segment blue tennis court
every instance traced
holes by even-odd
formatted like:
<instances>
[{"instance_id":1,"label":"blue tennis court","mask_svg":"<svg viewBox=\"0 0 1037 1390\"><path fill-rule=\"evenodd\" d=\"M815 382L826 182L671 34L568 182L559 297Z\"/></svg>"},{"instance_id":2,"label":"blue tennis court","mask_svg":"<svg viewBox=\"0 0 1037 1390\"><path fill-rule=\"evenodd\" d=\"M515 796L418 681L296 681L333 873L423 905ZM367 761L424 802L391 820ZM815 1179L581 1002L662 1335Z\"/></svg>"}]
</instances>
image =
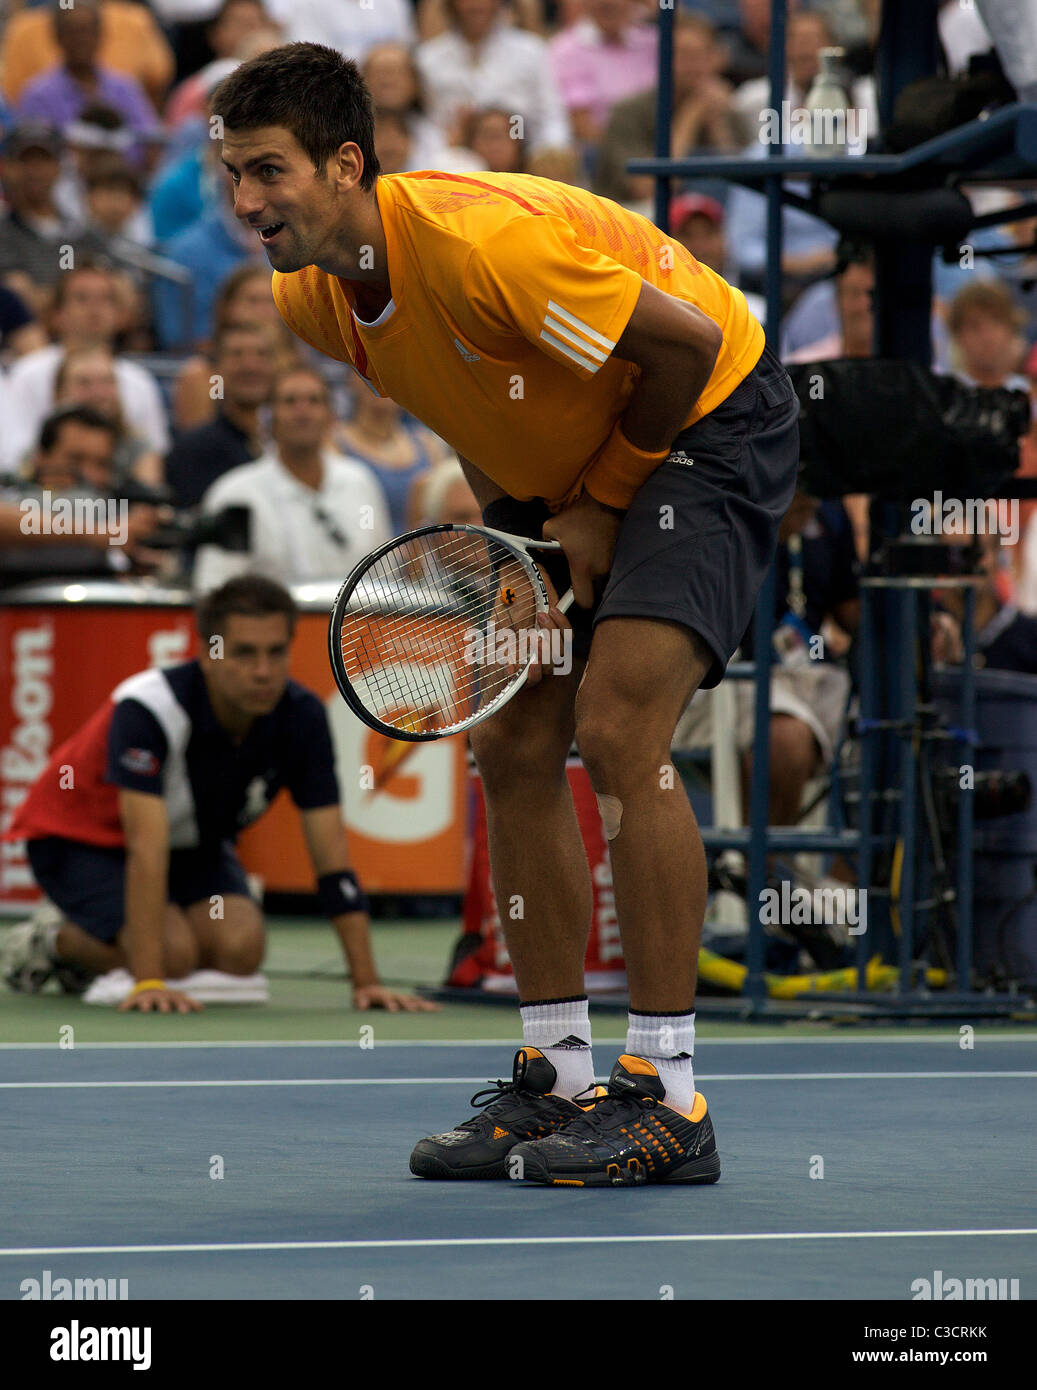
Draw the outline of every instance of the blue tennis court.
<instances>
[{"instance_id":1,"label":"blue tennis court","mask_svg":"<svg viewBox=\"0 0 1037 1390\"><path fill-rule=\"evenodd\" d=\"M4 1298L19 1298L22 1279L126 1278L130 1299L568 1298L577 1299L911 1299L913 1281L941 1277L1018 1279L1022 1299L1037 1290L1033 1093L1037 1069L1037 1038L978 1029L972 1050L962 1050L958 1034L713 1040L698 1049L697 1083L711 1101L724 1168L717 1186L578 1191L506 1182L432 1183L411 1177L406 1163L414 1140L465 1118L470 1094L509 1069L509 1046L501 1041L170 1045L7 1046L0 1050L0 1082L5 1110L0 1278ZM596 1043L598 1071L606 1071L621 1044Z\"/></svg>"}]
</instances>

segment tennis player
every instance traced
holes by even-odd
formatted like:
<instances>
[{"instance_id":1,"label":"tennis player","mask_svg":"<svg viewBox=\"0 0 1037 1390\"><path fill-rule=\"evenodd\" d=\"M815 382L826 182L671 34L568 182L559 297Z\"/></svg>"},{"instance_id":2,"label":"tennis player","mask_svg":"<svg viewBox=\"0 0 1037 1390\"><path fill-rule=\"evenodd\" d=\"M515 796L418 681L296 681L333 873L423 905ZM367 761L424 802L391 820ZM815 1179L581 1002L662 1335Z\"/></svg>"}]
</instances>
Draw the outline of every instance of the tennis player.
<instances>
[{"instance_id":1,"label":"tennis player","mask_svg":"<svg viewBox=\"0 0 1037 1390\"><path fill-rule=\"evenodd\" d=\"M573 664L569 675L543 675L470 735L485 790L493 880L520 994L523 1039L510 1081L497 1083L478 1116L416 1145L410 1169L429 1178L517 1177L573 1185L716 1181L720 1163L705 1099L695 1091L692 1063L697 952L706 898L706 863L695 819L668 756L675 723L696 689L716 685L747 626L796 482L798 403L743 296L642 217L583 190L532 176L426 171L379 177L369 95L353 63L327 47L299 42L275 49L237 67L212 96L239 219L254 230L273 268L273 295L286 322L305 342L352 367L371 390L394 399L457 449L488 526L560 541L568 564L550 569L556 593L571 575ZM574 734L595 789L610 848L631 1003L626 1048L603 1095L595 1090L583 962L592 904L589 871L564 770ZM551 623L568 632L570 623L554 608Z\"/></svg>"}]
</instances>

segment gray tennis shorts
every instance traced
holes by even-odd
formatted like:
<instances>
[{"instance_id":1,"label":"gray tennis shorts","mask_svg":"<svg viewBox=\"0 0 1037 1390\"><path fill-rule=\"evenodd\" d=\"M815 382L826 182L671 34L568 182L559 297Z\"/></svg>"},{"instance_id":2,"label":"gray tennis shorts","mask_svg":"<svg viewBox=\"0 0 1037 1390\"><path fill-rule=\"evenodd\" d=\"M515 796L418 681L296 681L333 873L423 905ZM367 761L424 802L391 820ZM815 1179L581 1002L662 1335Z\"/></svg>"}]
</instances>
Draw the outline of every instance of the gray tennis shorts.
<instances>
[{"instance_id":1,"label":"gray tennis shorts","mask_svg":"<svg viewBox=\"0 0 1037 1390\"><path fill-rule=\"evenodd\" d=\"M612 566L599 603L592 611L572 606L568 615L574 630L574 656L588 656L594 624L606 618L624 616L662 619L679 623L699 633L715 658L702 687L715 687L750 623L761 585L776 552L778 528L795 492L799 458L798 403L790 377L767 348L757 365L722 404L674 438L670 454L637 492L620 528ZM569 587L567 564L557 556L537 555L536 559L560 592Z\"/></svg>"}]
</instances>

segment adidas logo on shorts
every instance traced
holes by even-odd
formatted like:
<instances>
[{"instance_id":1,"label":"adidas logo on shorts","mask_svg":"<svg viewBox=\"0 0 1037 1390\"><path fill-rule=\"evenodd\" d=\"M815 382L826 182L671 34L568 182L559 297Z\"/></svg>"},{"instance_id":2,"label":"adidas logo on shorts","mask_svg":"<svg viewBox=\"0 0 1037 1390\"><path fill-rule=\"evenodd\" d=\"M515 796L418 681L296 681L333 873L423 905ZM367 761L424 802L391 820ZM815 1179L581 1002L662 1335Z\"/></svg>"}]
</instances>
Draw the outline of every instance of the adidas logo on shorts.
<instances>
[{"instance_id":1,"label":"adidas logo on shorts","mask_svg":"<svg viewBox=\"0 0 1037 1390\"><path fill-rule=\"evenodd\" d=\"M694 460L687 455L685 451L681 450L677 450L670 453L666 462L673 462L687 466L693 466Z\"/></svg>"}]
</instances>

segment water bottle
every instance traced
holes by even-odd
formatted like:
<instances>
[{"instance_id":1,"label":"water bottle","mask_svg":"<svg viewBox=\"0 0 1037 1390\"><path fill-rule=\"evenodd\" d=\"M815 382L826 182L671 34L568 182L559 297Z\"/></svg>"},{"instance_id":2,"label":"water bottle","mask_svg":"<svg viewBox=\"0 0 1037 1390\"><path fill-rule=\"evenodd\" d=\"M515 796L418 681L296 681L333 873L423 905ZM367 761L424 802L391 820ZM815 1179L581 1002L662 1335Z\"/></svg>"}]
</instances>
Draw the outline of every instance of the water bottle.
<instances>
[{"instance_id":1,"label":"water bottle","mask_svg":"<svg viewBox=\"0 0 1037 1390\"><path fill-rule=\"evenodd\" d=\"M850 103L845 87L837 74L837 66L845 56L845 50L840 47L823 48L819 55L819 70L806 97L804 108L807 114L804 133L804 153L812 157L828 158L847 155L847 109Z\"/></svg>"}]
</instances>

